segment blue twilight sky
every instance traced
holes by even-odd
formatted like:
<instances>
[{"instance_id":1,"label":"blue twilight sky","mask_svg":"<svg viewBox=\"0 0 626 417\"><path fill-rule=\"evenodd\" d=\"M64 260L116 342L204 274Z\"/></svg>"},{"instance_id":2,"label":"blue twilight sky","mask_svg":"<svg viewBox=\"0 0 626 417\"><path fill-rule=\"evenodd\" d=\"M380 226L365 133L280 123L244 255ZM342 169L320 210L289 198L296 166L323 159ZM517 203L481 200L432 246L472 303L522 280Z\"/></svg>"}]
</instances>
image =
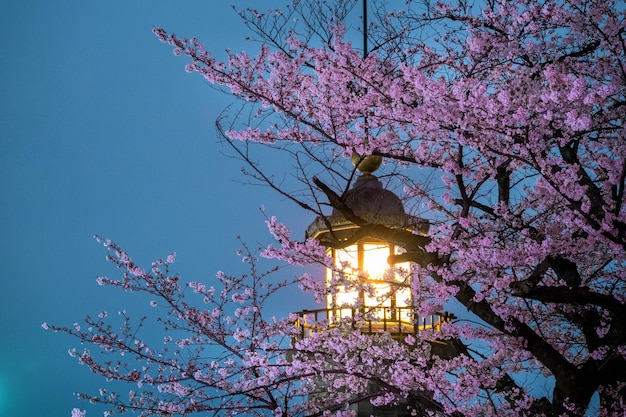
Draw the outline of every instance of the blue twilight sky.
<instances>
[{"instance_id":1,"label":"blue twilight sky","mask_svg":"<svg viewBox=\"0 0 626 417\"><path fill-rule=\"evenodd\" d=\"M265 205L267 214L276 214L290 226L303 231L313 218L266 188L241 186L240 162L224 157L215 141L214 120L231 100L206 85L200 76L184 73L185 59L174 57L169 46L160 43L151 31L156 24L183 36L198 36L212 52L229 48L236 51L252 47L244 41L247 31L229 5L255 4L260 8L281 6L285 1L194 0L190 1L140 0L124 1L25 0L0 2L0 236L1 254L0 329L0 417L69 416L73 407L89 408L72 396L75 391L94 391L101 381L67 355L67 349L77 344L67 336L42 330L42 321L68 326L100 311L133 308L133 300L98 286L94 279L99 275L115 275L105 260L105 250L92 239L93 233L108 237L122 245L139 264L148 265L152 260L177 251L176 271L186 280L212 280L216 271L241 272L243 268L236 254L238 233L250 244L271 242L258 207ZM308 306L296 303L280 306L285 313ZM102 415L88 410L88 416Z\"/></svg>"}]
</instances>

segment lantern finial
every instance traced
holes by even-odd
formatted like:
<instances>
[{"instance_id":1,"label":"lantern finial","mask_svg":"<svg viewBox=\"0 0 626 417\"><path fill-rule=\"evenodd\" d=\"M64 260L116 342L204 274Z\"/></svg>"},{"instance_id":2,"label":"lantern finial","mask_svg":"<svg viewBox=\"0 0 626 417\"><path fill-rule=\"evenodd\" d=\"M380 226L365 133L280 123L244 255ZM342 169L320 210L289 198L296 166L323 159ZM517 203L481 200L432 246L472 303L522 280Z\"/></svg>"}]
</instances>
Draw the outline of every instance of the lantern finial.
<instances>
[{"instance_id":1,"label":"lantern finial","mask_svg":"<svg viewBox=\"0 0 626 417\"><path fill-rule=\"evenodd\" d=\"M362 173L362 177L368 178L373 176L372 173L378 169L382 162L382 156L378 155L374 155L360 156L357 152L353 152L351 160L354 166Z\"/></svg>"}]
</instances>

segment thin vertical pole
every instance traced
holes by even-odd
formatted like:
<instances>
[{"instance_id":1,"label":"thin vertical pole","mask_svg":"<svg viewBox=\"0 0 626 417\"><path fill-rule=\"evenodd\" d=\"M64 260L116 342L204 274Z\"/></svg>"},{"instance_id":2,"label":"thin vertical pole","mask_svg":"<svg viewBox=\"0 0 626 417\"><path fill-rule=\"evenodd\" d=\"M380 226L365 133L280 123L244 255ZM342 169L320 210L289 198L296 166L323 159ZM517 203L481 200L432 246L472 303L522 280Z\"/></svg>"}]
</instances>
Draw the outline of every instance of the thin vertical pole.
<instances>
[{"instance_id":1,"label":"thin vertical pole","mask_svg":"<svg viewBox=\"0 0 626 417\"><path fill-rule=\"evenodd\" d=\"M368 29L367 6L367 0L363 0L363 59L367 58L368 52ZM363 117L364 127L365 141L367 144L369 134L368 123L368 118L366 114Z\"/></svg>"},{"instance_id":2,"label":"thin vertical pole","mask_svg":"<svg viewBox=\"0 0 626 417\"><path fill-rule=\"evenodd\" d=\"M367 28L368 30L367 8L367 0L363 0L363 58L367 57L368 51L368 35Z\"/></svg>"}]
</instances>

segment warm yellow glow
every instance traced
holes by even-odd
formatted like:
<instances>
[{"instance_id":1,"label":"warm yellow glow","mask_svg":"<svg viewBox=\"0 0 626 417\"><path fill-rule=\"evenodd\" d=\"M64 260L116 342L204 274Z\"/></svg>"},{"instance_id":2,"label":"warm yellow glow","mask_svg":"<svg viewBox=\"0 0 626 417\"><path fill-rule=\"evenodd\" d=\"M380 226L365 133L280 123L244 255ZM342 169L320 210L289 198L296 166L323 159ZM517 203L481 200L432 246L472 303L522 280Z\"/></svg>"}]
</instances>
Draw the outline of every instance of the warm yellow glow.
<instances>
[{"instance_id":1,"label":"warm yellow glow","mask_svg":"<svg viewBox=\"0 0 626 417\"><path fill-rule=\"evenodd\" d=\"M389 246L384 244L375 244L365 243L363 246L363 269L371 280L382 280L385 272L389 267L389 265L387 261L390 254Z\"/></svg>"},{"instance_id":2,"label":"warm yellow glow","mask_svg":"<svg viewBox=\"0 0 626 417\"><path fill-rule=\"evenodd\" d=\"M352 315L351 309L339 308L353 306L361 303L368 308L368 312L380 318L387 317L392 313L397 320L396 312L391 313L392 307L406 307L412 305L410 288L399 287L391 284L389 280L408 285L405 274L393 273L389 271L388 257L392 253L398 253L397 249L391 247L387 244L378 242L360 242L346 248L332 251L336 270L342 271L346 280L350 281L352 285L369 285L372 291L359 291L337 283L338 276L333 277L333 271L328 268L326 280L329 286L335 286L334 291L327 296L327 308L337 309L334 315L344 317ZM410 267L408 263L393 265L394 269L400 268L408 272ZM410 311L403 310L401 320L411 321Z\"/></svg>"},{"instance_id":3,"label":"warm yellow glow","mask_svg":"<svg viewBox=\"0 0 626 417\"><path fill-rule=\"evenodd\" d=\"M409 306L413 306L411 291L410 287L411 279L411 266L409 262L404 262L393 265L395 269L402 272L396 272L395 277L396 280L404 285L404 286L397 288L396 293L396 305L402 307ZM401 254L397 247L394 254Z\"/></svg>"},{"instance_id":4,"label":"warm yellow glow","mask_svg":"<svg viewBox=\"0 0 626 417\"><path fill-rule=\"evenodd\" d=\"M359 263L358 254L358 245L353 245L344 249L335 251L335 266L338 271L343 271L345 279L354 283L358 278ZM356 304L359 298L359 292L355 290L346 288L346 285L336 285L336 293L327 295L327 307L352 306ZM333 277L333 271L329 269L327 272L327 283L335 283L340 277ZM351 314L345 314L349 316Z\"/></svg>"},{"instance_id":5,"label":"warm yellow glow","mask_svg":"<svg viewBox=\"0 0 626 417\"><path fill-rule=\"evenodd\" d=\"M385 273L389 267L387 260L390 254L388 245L384 244L374 244L366 243L362 245L363 249L362 255L363 257L362 264L370 285L373 289L373 293L364 293L364 305L370 307L391 307L391 288L389 284L382 282L384 278ZM384 311L379 308L374 309L370 308L367 313L379 318L384 317Z\"/></svg>"},{"instance_id":6,"label":"warm yellow glow","mask_svg":"<svg viewBox=\"0 0 626 417\"><path fill-rule=\"evenodd\" d=\"M359 266L358 253L358 245L352 245L343 249L335 251L335 263L336 267L345 271L354 271L358 270Z\"/></svg>"}]
</instances>

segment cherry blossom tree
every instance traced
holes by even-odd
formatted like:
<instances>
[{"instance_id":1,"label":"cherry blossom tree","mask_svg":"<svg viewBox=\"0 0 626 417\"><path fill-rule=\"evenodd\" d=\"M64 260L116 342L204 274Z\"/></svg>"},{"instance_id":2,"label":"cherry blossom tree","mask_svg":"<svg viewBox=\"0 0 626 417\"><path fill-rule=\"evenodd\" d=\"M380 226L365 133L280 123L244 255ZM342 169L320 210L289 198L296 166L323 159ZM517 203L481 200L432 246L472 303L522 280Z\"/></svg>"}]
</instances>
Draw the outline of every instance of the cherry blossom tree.
<instances>
[{"instance_id":1,"label":"cherry blossom tree","mask_svg":"<svg viewBox=\"0 0 626 417\"><path fill-rule=\"evenodd\" d=\"M128 396L104 392L90 399L147 415L169 415L208 411L230 415L349 415L349 405L366 401L377 407L394 406L416 415L623 415L626 411L626 215L623 206L626 175L626 28L624 4L608 0L543 0L408 2L403 6L372 3L367 27L350 24L356 1L297 1L282 10L240 12L253 40L260 41L257 53L229 53L225 62L217 60L194 38L182 38L157 27L156 35L190 60L186 67L241 101L240 111L229 111L216 123L223 138L248 166L251 181L261 181L303 209L323 219L333 209L358 226L360 234L390 242L403 249L391 262L412 262L410 283L420 313L436 311L454 300L466 309L465 315L436 334L424 332L398 340L388 334L368 335L339 325L300 339L293 315L278 319L265 317L264 303L293 283L323 299L326 289L320 280L305 274L287 283L257 270L258 255L298 265L320 264L331 267L324 248L346 245L331 234L322 242L296 239L273 217L266 222L277 243L258 252L244 249L252 273L238 278L219 273L220 289L196 281L185 285L168 271L173 258L155 263L150 271L141 270L114 243L107 243L112 261L125 271L122 280L101 278L100 283L149 294L168 313L158 319L163 325L165 344L157 348L134 336L138 325L125 318L121 330L113 329L105 317L87 318L88 329L55 327L103 349L123 355L115 362L87 351L74 353L97 374L138 385ZM348 158L378 154L385 160L380 177L401 194L407 211L431 223L427 236L367 221L346 205L344 197L356 173ZM276 182L272 164L263 165L253 154L255 144L292 157L294 182ZM430 341L436 338L449 344L447 353L435 352ZM367 51L354 46L356 32L366 37ZM199 297L199 305L188 301L190 291Z\"/></svg>"}]
</instances>

